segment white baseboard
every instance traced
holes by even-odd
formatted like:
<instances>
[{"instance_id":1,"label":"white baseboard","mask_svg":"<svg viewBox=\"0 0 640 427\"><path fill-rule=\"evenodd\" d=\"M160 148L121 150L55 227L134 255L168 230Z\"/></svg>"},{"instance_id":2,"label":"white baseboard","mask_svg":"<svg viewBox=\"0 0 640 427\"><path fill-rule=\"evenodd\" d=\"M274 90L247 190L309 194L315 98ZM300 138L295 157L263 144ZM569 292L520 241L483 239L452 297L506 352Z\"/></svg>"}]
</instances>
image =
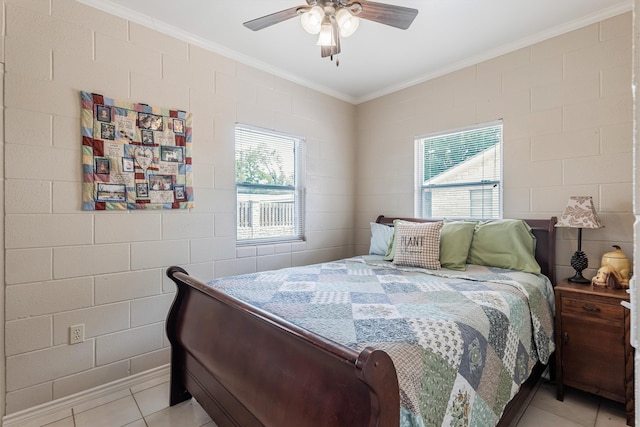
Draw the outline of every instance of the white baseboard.
<instances>
[{"instance_id":1,"label":"white baseboard","mask_svg":"<svg viewBox=\"0 0 640 427\"><path fill-rule=\"evenodd\" d=\"M145 382L169 376L171 365L167 364L162 366L137 374L126 377L94 388L20 411L3 417L0 426L5 427L23 427L41 425L37 423L43 419L47 419L51 422L64 418L71 415L71 408L75 407L95 399L100 398Z\"/></svg>"}]
</instances>

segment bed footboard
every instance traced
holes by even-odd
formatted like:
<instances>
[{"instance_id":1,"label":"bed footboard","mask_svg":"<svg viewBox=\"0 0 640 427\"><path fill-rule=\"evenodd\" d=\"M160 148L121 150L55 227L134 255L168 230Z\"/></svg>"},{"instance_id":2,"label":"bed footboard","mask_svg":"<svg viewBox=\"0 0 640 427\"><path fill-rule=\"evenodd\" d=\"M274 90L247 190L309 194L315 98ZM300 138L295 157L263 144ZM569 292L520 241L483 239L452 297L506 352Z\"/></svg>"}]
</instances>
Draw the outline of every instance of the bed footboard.
<instances>
[{"instance_id":1,"label":"bed footboard","mask_svg":"<svg viewBox=\"0 0 640 427\"><path fill-rule=\"evenodd\" d=\"M398 427L400 407L398 382L394 366L389 356L383 351L367 348L360 353L319 336L210 287L192 278L180 267L170 267L166 274L177 284L177 293L167 319L167 332L172 348L170 405L174 405L193 396L220 427L229 426L255 427L262 426L339 426Z\"/></svg>"}]
</instances>

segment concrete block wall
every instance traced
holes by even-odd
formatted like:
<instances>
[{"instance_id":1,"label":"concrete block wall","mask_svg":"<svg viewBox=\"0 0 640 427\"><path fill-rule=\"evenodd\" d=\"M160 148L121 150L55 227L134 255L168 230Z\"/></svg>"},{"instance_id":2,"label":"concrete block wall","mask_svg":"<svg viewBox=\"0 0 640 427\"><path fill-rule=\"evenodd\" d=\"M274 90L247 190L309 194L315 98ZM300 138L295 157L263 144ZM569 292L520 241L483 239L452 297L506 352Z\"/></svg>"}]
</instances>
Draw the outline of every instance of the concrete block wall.
<instances>
[{"instance_id":1,"label":"concrete block wall","mask_svg":"<svg viewBox=\"0 0 640 427\"><path fill-rule=\"evenodd\" d=\"M602 21L359 105L357 137L358 156L357 177L356 247L359 254L368 251L369 223L379 214L409 216L414 215L414 140L417 136L503 119L503 216L507 218L544 218L561 214L571 195L589 195L593 197L597 211L605 225L603 229L583 231L583 248L590 261L584 277L592 277L599 266L602 254L611 250L611 244L619 244L630 258L633 254L632 171L632 100L631 87L632 15L628 12ZM557 252L557 274L559 279L573 275L570 258L577 248L577 230L558 229Z\"/></svg>"},{"instance_id":2,"label":"concrete block wall","mask_svg":"<svg viewBox=\"0 0 640 427\"><path fill-rule=\"evenodd\" d=\"M505 126L504 217L546 217L560 214L569 195L591 194L607 228L584 231L584 248L594 268L612 243L620 244L631 255L633 220L632 204L631 13L615 17L357 106L350 105L190 44L68 0L1 0L4 28L0 50L4 111L2 119L3 172L0 176L3 202L5 263L4 324L6 378L0 377L7 413L12 413L167 363L170 358L162 324L175 289L163 274L169 264L179 264L201 279L329 260L368 251L370 221L380 214L413 215L413 140L416 135L502 118ZM189 110L194 114L195 208L187 212L84 212L80 210L80 90L102 93L108 97ZM306 241L265 246L235 247L233 125L238 121L307 137ZM558 230L558 277L570 276L569 258L575 249L576 231ZM68 326L84 323L85 343L68 345Z\"/></svg>"},{"instance_id":3,"label":"concrete block wall","mask_svg":"<svg viewBox=\"0 0 640 427\"><path fill-rule=\"evenodd\" d=\"M15 412L168 363L169 349L164 330L164 321L175 287L164 275L165 268L176 263L201 280L235 274L330 260L352 255L354 244L355 173L355 106L223 57L206 49L69 0L4 0L2 11L5 25L0 54L4 68L4 146L3 199L5 238L5 293L6 414ZM193 112L193 145L195 208L189 211L91 212L81 211L80 90L99 93L108 97ZM306 137L306 241L237 249L235 242L234 128L236 121ZM85 325L85 342L69 346L69 325Z\"/></svg>"}]
</instances>

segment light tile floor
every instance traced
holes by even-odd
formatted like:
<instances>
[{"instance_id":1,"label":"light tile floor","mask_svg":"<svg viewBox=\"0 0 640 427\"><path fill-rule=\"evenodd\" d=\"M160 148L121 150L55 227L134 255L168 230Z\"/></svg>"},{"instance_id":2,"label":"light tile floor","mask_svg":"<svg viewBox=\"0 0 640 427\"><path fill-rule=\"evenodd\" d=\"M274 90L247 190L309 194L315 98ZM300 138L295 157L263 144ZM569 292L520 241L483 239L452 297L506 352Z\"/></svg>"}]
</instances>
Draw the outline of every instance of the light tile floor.
<instances>
[{"instance_id":1,"label":"light tile floor","mask_svg":"<svg viewBox=\"0 0 640 427\"><path fill-rule=\"evenodd\" d=\"M217 427L194 399L168 408L169 392L169 381L163 378L138 385L129 389L74 407L72 411L73 416L53 421L50 419L39 425L49 427L179 427ZM516 427L540 427L544 426L565 427L621 427L625 425L625 416L623 404L618 403L569 388L565 392L564 402L557 401L555 397L555 385L548 383L542 383L535 394Z\"/></svg>"},{"instance_id":2,"label":"light tile floor","mask_svg":"<svg viewBox=\"0 0 640 427\"><path fill-rule=\"evenodd\" d=\"M623 404L603 398L565 386L565 400L561 402L556 399L556 388L555 383L545 382L543 380L525 412L516 427L539 427L543 426L566 427L621 427L626 425L626 416Z\"/></svg>"}]
</instances>

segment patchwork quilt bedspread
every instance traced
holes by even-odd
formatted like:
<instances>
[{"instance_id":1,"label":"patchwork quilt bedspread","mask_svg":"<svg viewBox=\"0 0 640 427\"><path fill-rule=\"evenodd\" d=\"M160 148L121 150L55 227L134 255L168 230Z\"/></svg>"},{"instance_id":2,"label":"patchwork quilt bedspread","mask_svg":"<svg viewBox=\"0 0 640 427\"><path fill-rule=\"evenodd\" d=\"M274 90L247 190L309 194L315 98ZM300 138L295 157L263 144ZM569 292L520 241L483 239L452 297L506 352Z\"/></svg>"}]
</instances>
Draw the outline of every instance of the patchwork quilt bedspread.
<instances>
[{"instance_id":1,"label":"patchwork quilt bedspread","mask_svg":"<svg viewBox=\"0 0 640 427\"><path fill-rule=\"evenodd\" d=\"M316 333L359 351L368 346L385 350L391 357L397 370L401 396L401 426L491 426L497 423L506 405L529 375L537 360L547 363L553 350L553 291L551 283L545 276L470 264L465 272L398 267L380 257L370 255L319 264L244 275L214 280L210 285Z\"/></svg>"}]
</instances>

